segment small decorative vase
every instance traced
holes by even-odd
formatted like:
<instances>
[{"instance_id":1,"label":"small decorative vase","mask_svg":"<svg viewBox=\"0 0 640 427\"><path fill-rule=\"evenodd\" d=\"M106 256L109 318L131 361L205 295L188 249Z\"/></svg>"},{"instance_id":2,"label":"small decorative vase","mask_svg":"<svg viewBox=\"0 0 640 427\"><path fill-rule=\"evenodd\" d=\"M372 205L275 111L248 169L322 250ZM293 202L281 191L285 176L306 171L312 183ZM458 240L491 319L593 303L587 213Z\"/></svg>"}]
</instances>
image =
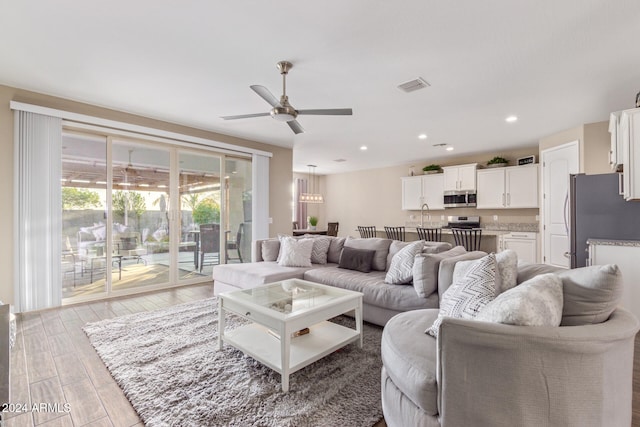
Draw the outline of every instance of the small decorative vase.
<instances>
[{"instance_id":1,"label":"small decorative vase","mask_svg":"<svg viewBox=\"0 0 640 427\"><path fill-rule=\"evenodd\" d=\"M309 229L313 231L317 230L316 229L316 226L312 225L309 225Z\"/></svg>"}]
</instances>

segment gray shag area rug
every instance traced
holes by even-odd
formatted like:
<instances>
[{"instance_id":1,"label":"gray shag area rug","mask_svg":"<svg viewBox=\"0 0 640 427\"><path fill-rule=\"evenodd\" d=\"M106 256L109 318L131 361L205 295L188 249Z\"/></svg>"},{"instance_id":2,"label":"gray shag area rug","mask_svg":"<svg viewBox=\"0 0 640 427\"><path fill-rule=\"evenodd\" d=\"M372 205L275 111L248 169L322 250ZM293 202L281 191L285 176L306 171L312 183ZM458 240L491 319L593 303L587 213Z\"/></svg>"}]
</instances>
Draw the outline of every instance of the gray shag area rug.
<instances>
[{"instance_id":1,"label":"gray shag area rug","mask_svg":"<svg viewBox=\"0 0 640 427\"><path fill-rule=\"evenodd\" d=\"M290 393L282 393L280 386L280 375L259 362L228 345L221 350L217 350L218 322L216 297L153 311L125 316L87 324L84 329L95 349L145 424L151 426L371 426L382 418L380 390L380 341L382 329L372 325L364 324L364 345L361 350L356 344L351 344L290 375ZM238 317L226 316L228 330L247 322ZM332 320L353 327L354 320L344 315Z\"/></svg>"}]
</instances>

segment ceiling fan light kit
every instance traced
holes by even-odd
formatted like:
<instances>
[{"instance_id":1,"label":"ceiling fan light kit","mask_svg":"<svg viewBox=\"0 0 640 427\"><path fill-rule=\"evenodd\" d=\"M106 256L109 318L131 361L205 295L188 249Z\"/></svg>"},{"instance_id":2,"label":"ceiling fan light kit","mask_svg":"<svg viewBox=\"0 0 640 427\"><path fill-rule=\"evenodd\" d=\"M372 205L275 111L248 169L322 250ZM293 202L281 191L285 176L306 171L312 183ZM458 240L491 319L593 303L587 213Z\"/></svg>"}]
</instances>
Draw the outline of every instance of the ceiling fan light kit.
<instances>
[{"instance_id":1,"label":"ceiling fan light kit","mask_svg":"<svg viewBox=\"0 0 640 427\"><path fill-rule=\"evenodd\" d=\"M230 120L259 117L266 116L270 116L278 121L286 122L295 134L304 133L302 126L296 121L297 115L352 115L352 109L348 108L344 109L315 109L297 110L290 105L286 91L286 76L293 65L290 61L281 61L276 64L283 80L282 86L283 86L282 95L279 101L265 86L255 85L249 87L273 107L268 113L259 113L220 117L225 120Z\"/></svg>"}]
</instances>

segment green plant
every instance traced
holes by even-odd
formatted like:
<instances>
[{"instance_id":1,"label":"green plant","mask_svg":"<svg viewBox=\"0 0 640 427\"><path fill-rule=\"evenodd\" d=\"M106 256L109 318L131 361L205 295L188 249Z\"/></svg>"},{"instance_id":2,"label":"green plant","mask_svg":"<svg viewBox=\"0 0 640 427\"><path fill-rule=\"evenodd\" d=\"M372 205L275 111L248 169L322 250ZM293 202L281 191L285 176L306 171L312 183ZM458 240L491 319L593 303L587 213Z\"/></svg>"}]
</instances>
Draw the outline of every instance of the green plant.
<instances>
[{"instance_id":1,"label":"green plant","mask_svg":"<svg viewBox=\"0 0 640 427\"><path fill-rule=\"evenodd\" d=\"M309 222L311 226L317 226L318 220L318 218L314 216L310 216L309 218Z\"/></svg>"},{"instance_id":2,"label":"green plant","mask_svg":"<svg viewBox=\"0 0 640 427\"><path fill-rule=\"evenodd\" d=\"M87 209L93 207L99 207L101 203L99 194L95 191L88 190L71 187L62 187L62 206L64 210L74 209Z\"/></svg>"},{"instance_id":3,"label":"green plant","mask_svg":"<svg viewBox=\"0 0 640 427\"><path fill-rule=\"evenodd\" d=\"M428 165L422 168L423 171L438 171L441 169L440 165L434 164L430 164L432 165Z\"/></svg>"},{"instance_id":4,"label":"green plant","mask_svg":"<svg viewBox=\"0 0 640 427\"><path fill-rule=\"evenodd\" d=\"M488 161L487 164L487 165L498 164L508 164L509 161L508 160L504 158L499 156L495 156L495 157Z\"/></svg>"},{"instance_id":5,"label":"green plant","mask_svg":"<svg viewBox=\"0 0 640 427\"><path fill-rule=\"evenodd\" d=\"M128 218L131 216L135 216L137 222L139 223L141 215L146 212L146 205L144 197L140 193L129 191L114 191L112 197L112 204L114 213L120 217L124 223L128 225Z\"/></svg>"},{"instance_id":6,"label":"green plant","mask_svg":"<svg viewBox=\"0 0 640 427\"><path fill-rule=\"evenodd\" d=\"M194 223L199 224L218 223L220 220L220 207L218 203L211 198L206 198L199 202L192 211L192 215Z\"/></svg>"}]
</instances>

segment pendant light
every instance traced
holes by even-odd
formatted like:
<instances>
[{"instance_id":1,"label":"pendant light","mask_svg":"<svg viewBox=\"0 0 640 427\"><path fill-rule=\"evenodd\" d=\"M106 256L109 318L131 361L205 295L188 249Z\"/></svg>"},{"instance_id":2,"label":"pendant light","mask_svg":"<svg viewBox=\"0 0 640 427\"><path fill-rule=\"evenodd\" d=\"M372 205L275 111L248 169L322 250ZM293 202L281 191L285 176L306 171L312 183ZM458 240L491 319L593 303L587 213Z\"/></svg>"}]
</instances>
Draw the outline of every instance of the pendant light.
<instances>
[{"instance_id":1,"label":"pendant light","mask_svg":"<svg viewBox=\"0 0 640 427\"><path fill-rule=\"evenodd\" d=\"M325 203L322 195L319 191L319 185L316 184L316 178L315 171L316 165L307 165L309 169L308 178L308 192L301 194L299 201L303 203L317 203L315 204Z\"/></svg>"}]
</instances>

